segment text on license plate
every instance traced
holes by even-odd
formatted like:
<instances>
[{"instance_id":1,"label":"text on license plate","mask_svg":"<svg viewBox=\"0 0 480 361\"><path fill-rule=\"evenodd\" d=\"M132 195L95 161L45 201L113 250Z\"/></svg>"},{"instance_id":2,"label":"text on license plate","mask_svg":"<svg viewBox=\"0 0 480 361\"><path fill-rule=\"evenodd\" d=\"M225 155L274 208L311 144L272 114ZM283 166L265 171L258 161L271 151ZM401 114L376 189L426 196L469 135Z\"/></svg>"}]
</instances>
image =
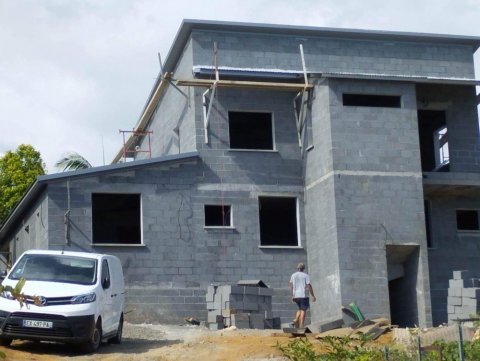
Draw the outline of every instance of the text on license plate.
<instances>
[{"instance_id":1,"label":"text on license plate","mask_svg":"<svg viewBox=\"0 0 480 361\"><path fill-rule=\"evenodd\" d=\"M23 320L23 326L26 327L46 328L52 328L53 326L53 322L47 321L29 320Z\"/></svg>"}]
</instances>

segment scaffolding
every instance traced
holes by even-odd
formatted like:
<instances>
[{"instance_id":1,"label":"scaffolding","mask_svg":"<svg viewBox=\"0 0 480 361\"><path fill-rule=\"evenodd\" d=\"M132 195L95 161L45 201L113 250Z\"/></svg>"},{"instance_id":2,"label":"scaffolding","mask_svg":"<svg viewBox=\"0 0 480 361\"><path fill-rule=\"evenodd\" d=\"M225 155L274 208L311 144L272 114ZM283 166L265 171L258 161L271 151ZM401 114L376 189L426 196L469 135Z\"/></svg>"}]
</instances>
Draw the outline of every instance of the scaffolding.
<instances>
[{"instance_id":1,"label":"scaffolding","mask_svg":"<svg viewBox=\"0 0 480 361\"><path fill-rule=\"evenodd\" d=\"M217 45L215 42L213 51L214 57L213 69L215 73L215 79L198 79L176 80L176 86L182 86L207 87L207 90L202 94L203 104L203 110L204 132L205 143L209 144L209 124L211 109L216 93L218 87L241 88L250 88L274 90L293 91L298 92L292 101L295 115L298 139L298 143L303 157L305 149L304 145L305 141L305 136L307 109L310 98L310 91L315 87L311 84L309 84L304 55L303 45L299 44L300 53L304 83L275 82L255 81L229 80L224 80L219 78L219 71L217 61ZM210 92L210 98L208 102L207 96Z\"/></svg>"},{"instance_id":2,"label":"scaffolding","mask_svg":"<svg viewBox=\"0 0 480 361\"><path fill-rule=\"evenodd\" d=\"M153 134L153 131L141 131L133 129L134 130L120 130L118 131L122 134L123 140L123 146L122 151L123 157L123 161L126 162L127 156L129 154L133 154L133 156L138 153L147 153L149 158L151 158L151 134ZM144 137L147 136L148 140L148 149L141 149L139 145L138 145L140 137ZM129 141L134 138L134 141L127 144L126 134L130 134ZM131 150L130 143L137 144Z\"/></svg>"}]
</instances>

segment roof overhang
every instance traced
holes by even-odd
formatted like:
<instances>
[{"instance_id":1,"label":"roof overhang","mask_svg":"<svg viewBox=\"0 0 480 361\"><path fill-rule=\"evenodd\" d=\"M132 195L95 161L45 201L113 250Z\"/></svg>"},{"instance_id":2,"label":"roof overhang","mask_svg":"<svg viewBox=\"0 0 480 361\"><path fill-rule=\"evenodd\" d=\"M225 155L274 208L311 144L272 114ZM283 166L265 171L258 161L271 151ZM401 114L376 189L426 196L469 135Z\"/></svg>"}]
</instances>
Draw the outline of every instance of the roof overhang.
<instances>
[{"instance_id":1,"label":"roof overhang","mask_svg":"<svg viewBox=\"0 0 480 361\"><path fill-rule=\"evenodd\" d=\"M8 234L15 226L25 212L29 209L31 205L40 195L44 190L48 184L52 183L91 177L101 175L133 170L141 168L153 167L159 165L166 165L193 161L199 159L199 153L196 151L185 153L165 156L148 159L89 168L75 171L71 171L47 175L38 176L34 182L30 186L24 195L0 227L0 245L5 242L5 238Z\"/></svg>"},{"instance_id":2,"label":"roof overhang","mask_svg":"<svg viewBox=\"0 0 480 361\"><path fill-rule=\"evenodd\" d=\"M480 86L480 80L476 79L466 78L438 77L407 75L385 74L359 73L340 72L336 73L332 72L327 72L316 74L320 77L343 79L373 80L392 81L397 81L419 83L447 84L454 85L461 85Z\"/></svg>"}]
</instances>

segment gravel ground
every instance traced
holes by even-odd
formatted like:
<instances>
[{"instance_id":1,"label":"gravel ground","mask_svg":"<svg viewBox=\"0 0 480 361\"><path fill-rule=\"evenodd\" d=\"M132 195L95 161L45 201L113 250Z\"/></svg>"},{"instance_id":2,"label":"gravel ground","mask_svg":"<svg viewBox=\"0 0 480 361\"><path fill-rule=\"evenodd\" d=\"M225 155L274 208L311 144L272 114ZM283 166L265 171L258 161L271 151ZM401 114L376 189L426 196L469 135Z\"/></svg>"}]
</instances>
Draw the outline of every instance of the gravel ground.
<instances>
[{"instance_id":1,"label":"gravel ground","mask_svg":"<svg viewBox=\"0 0 480 361\"><path fill-rule=\"evenodd\" d=\"M211 360L240 360L244 361L283 360L275 349L276 342L272 336L273 330L243 330L227 329L219 331L211 331L202 326L182 325L169 325L133 324L125 323L122 343L118 345L104 343L96 354L83 355L75 348L69 345L42 342L14 341L9 348L0 347L7 356L7 360L56 361L68 359L74 361L121 361L130 361Z\"/></svg>"}]
</instances>

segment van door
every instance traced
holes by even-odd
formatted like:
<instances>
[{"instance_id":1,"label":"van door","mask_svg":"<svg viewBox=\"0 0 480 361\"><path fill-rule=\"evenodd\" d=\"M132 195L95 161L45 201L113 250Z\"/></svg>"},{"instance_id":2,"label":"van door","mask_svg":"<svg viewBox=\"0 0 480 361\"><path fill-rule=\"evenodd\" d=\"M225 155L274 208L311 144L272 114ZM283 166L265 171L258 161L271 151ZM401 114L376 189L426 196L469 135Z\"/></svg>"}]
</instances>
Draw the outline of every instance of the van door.
<instances>
[{"instance_id":1,"label":"van door","mask_svg":"<svg viewBox=\"0 0 480 361\"><path fill-rule=\"evenodd\" d=\"M101 276L100 280L103 291L103 305L101 305L102 313L101 311L102 319L102 328L103 334L109 333L113 330L116 330L116 325L114 325L114 314L113 301L111 279L110 275L111 275L109 264L107 259L103 259L102 263Z\"/></svg>"}]
</instances>

